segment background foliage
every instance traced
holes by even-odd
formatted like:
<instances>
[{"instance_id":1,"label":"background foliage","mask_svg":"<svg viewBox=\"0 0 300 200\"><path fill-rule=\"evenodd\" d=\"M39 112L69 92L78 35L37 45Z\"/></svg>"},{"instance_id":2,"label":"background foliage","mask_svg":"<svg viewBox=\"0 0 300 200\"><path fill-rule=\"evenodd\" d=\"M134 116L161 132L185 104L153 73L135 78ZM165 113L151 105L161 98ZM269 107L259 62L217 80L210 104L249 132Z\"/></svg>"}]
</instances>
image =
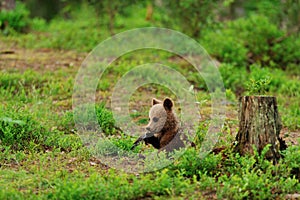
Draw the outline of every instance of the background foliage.
<instances>
[{"instance_id":1,"label":"background foliage","mask_svg":"<svg viewBox=\"0 0 300 200\"><path fill-rule=\"evenodd\" d=\"M300 191L300 149L299 145L300 125L300 34L300 2L293 0L174 0L148 0L144 1L130 0L99 1L93 0L57 0L49 1L27 0L18 1L10 0L0 0L0 195L0 199L163 199L169 198L178 199L279 199L288 198ZM122 75L135 66L152 61L158 61L174 68L184 75L193 86L197 103L200 108L202 119L197 125L196 148L188 148L182 157L166 168L149 174L129 174L109 168L90 154L78 135L73 118L72 101L73 83L80 64L86 55L98 44L109 36L134 28L151 26L171 28L187 34L203 45L217 65L222 76L226 91L227 101L223 103L227 110L225 123L214 151L200 161L197 154L211 121L211 98L204 81L190 64L172 54L166 52L146 50L126 55L120 58L108 68L98 85L96 93L96 110L97 121L108 140L104 140L98 149L101 154L121 154L128 151L136 138L127 135L118 128L109 107L111 88ZM232 147L238 127L237 102L240 95L276 95L283 126L281 135L288 141L288 148L282 152L283 158L275 165L264 158L264 153L245 156L241 156L232 152ZM162 98L169 96L176 100L175 95L166 88L156 85L150 85L138 89L131 99L130 106L130 115L135 122L141 126L147 123L150 97ZM153 151L150 147L139 145L133 153ZM83 116L85 122L89 121L91 112ZM108 142L114 143L113 148ZM151 165L156 165L155 160Z\"/></svg>"}]
</instances>

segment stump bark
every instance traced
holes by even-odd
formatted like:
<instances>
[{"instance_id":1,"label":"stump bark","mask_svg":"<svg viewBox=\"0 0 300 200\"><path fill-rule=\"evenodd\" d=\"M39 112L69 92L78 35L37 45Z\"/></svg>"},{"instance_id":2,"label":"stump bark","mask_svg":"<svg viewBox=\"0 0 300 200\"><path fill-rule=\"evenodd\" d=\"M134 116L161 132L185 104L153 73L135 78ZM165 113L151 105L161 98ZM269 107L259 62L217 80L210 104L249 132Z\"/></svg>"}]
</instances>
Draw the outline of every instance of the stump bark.
<instances>
[{"instance_id":1,"label":"stump bark","mask_svg":"<svg viewBox=\"0 0 300 200\"><path fill-rule=\"evenodd\" d=\"M271 160L276 163L281 156L279 151L286 148L285 142L279 136L282 125L278 112L276 98L267 96L245 96L240 98L239 113L239 130L237 136L236 135L237 144L235 147L235 151L243 155L248 153L253 154L253 147L255 147L260 154L266 145L270 144L270 148L266 154L266 159Z\"/></svg>"}]
</instances>

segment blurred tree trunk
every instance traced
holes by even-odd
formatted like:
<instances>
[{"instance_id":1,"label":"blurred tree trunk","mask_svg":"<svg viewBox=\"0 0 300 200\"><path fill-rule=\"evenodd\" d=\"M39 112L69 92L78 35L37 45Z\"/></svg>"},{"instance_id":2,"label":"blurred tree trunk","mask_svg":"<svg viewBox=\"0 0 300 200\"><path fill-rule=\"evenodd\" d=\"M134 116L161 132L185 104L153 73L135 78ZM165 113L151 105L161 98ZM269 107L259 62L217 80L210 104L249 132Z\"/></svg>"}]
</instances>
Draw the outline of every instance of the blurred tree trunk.
<instances>
[{"instance_id":1,"label":"blurred tree trunk","mask_svg":"<svg viewBox=\"0 0 300 200\"><path fill-rule=\"evenodd\" d=\"M114 34L115 22L115 18L120 8L118 4L118 2L114 1L116 2L105 2L106 12L108 16L108 28L110 32L110 35L114 35L115 33Z\"/></svg>"},{"instance_id":2,"label":"blurred tree trunk","mask_svg":"<svg viewBox=\"0 0 300 200\"><path fill-rule=\"evenodd\" d=\"M230 19L233 20L238 18L241 17L245 16L245 12L244 5L245 2L240 0L235 0L230 4L229 8L230 12Z\"/></svg>"},{"instance_id":3,"label":"blurred tree trunk","mask_svg":"<svg viewBox=\"0 0 300 200\"><path fill-rule=\"evenodd\" d=\"M147 21L151 21L152 19L153 11L153 7L152 3L150 3L147 5L146 20Z\"/></svg>"},{"instance_id":4,"label":"blurred tree trunk","mask_svg":"<svg viewBox=\"0 0 300 200\"><path fill-rule=\"evenodd\" d=\"M111 11L108 11L109 19L108 27L111 35L114 35L114 30L115 16L115 12L113 10L109 10Z\"/></svg>"},{"instance_id":5,"label":"blurred tree trunk","mask_svg":"<svg viewBox=\"0 0 300 200\"><path fill-rule=\"evenodd\" d=\"M1 0L0 3L0 10L11 10L15 9L15 0Z\"/></svg>"},{"instance_id":6,"label":"blurred tree trunk","mask_svg":"<svg viewBox=\"0 0 300 200\"><path fill-rule=\"evenodd\" d=\"M48 21L49 21L52 19L63 10L64 6L74 4L78 1L76 0L71 1L53 0L49 1L33 0L23 0L22 2L26 4L26 9L27 7L30 11L30 15L33 17L37 17L42 18Z\"/></svg>"},{"instance_id":7,"label":"blurred tree trunk","mask_svg":"<svg viewBox=\"0 0 300 200\"><path fill-rule=\"evenodd\" d=\"M286 148L286 144L279 136L280 131L282 126L280 120L279 114L278 114L276 98L275 97L257 96L245 96L240 98L240 103L239 120L240 120L238 133L236 137L237 143L234 150L242 155L247 154L253 154L253 147L255 147L260 154L265 146L269 144L270 146L269 150L265 155L266 159L271 160L276 164L281 156L279 151Z\"/></svg>"}]
</instances>

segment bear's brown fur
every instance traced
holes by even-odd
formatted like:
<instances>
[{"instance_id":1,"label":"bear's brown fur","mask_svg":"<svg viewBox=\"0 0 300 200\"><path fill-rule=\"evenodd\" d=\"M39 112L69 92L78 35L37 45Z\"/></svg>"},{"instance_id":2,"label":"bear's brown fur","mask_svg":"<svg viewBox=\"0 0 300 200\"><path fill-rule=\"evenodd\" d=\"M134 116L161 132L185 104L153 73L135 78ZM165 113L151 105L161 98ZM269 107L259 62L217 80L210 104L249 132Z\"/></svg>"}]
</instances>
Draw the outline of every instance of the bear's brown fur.
<instances>
[{"instance_id":1,"label":"bear's brown fur","mask_svg":"<svg viewBox=\"0 0 300 200\"><path fill-rule=\"evenodd\" d=\"M175 113L173 109L174 105L173 101L170 98L166 98L162 101L152 98L152 106L149 112L149 122L146 127L147 133L139 138L135 143L136 146L140 140L144 140L146 144L150 144L154 147L161 150L172 151L173 149L177 149L184 146L183 142L181 141L179 132L180 128L180 124Z\"/></svg>"}]
</instances>

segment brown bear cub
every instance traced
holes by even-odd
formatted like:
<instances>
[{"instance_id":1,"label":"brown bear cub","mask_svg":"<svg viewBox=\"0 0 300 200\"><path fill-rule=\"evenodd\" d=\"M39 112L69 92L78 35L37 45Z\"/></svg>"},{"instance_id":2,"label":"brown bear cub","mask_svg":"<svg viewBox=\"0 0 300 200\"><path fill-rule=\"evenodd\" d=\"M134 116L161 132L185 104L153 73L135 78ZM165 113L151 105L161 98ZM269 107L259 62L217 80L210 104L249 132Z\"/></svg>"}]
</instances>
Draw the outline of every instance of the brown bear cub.
<instances>
[{"instance_id":1,"label":"brown bear cub","mask_svg":"<svg viewBox=\"0 0 300 200\"><path fill-rule=\"evenodd\" d=\"M184 147L184 143L180 138L180 124L174 111L173 112L173 107L174 103L170 98L166 98L162 101L152 98L152 106L149 113L149 122L146 128L146 133L142 136L137 139L132 148L132 149L136 147L142 140L147 144L151 144L154 148L162 150L171 151L174 149L179 149L180 147Z\"/></svg>"}]
</instances>

